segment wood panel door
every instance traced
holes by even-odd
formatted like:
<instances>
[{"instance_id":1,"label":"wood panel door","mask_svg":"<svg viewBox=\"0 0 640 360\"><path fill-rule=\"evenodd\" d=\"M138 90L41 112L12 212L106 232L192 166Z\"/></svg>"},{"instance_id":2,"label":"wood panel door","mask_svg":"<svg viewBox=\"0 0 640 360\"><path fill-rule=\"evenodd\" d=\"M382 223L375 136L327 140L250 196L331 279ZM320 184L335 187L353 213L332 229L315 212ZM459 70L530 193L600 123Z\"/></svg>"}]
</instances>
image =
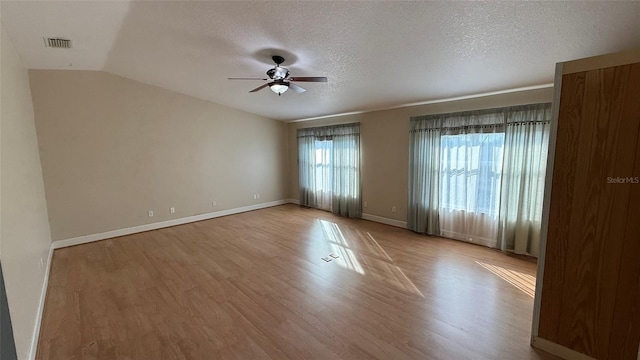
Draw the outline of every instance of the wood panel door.
<instances>
[{"instance_id":1,"label":"wood panel door","mask_svg":"<svg viewBox=\"0 0 640 360\"><path fill-rule=\"evenodd\" d=\"M637 359L640 338L640 62L625 65L600 68L563 74L560 98L554 161L549 204L547 233L537 332L537 338L571 350L564 354L583 354L596 359Z\"/></svg>"}]
</instances>

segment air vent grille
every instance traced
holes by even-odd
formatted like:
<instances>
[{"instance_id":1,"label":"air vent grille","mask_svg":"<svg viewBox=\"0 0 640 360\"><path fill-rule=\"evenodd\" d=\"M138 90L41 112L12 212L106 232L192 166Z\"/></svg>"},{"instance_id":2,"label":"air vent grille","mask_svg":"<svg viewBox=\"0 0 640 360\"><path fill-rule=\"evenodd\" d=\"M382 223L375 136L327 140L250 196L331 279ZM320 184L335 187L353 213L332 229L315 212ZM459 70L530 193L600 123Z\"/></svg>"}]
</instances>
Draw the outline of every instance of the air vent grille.
<instances>
[{"instance_id":1,"label":"air vent grille","mask_svg":"<svg viewBox=\"0 0 640 360\"><path fill-rule=\"evenodd\" d=\"M71 48L71 40L57 37L47 37L49 38L45 38L45 44L47 47L56 48L64 48L66 49Z\"/></svg>"}]
</instances>

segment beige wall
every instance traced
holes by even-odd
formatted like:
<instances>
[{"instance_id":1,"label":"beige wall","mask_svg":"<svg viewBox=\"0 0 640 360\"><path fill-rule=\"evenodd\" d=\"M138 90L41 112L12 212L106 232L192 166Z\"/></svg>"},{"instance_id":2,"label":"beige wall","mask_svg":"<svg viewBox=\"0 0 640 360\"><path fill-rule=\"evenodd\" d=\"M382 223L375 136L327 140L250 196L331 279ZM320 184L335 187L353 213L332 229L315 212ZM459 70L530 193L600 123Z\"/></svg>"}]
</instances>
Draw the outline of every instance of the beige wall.
<instances>
[{"instance_id":1,"label":"beige wall","mask_svg":"<svg viewBox=\"0 0 640 360\"><path fill-rule=\"evenodd\" d=\"M288 196L286 124L103 72L30 70L30 78L52 236L54 241L200 214L284 199ZM253 200L253 193L260 193L260 200ZM153 218L148 217L148 210L156 212ZM175 215L169 212L170 207L176 207Z\"/></svg>"},{"instance_id":2,"label":"beige wall","mask_svg":"<svg viewBox=\"0 0 640 360\"><path fill-rule=\"evenodd\" d=\"M409 141L409 120L411 116L462 111L552 101L552 88L540 89L474 98L470 99L415 106L351 115L333 117L311 121L288 123L289 159L289 176L290 180L289 197L299 199L296 128L355 122L361 122L362 178L362 199L369 204L362 209L364 213L402 221L407 221L408 157ZM396 206L397 212L392 214L391 207Z\"/></svg>"},{"instance_id":3,"label":"beige wall","mask_svg":"<svg viewBox=\"0 0 640 360\"><path fill-rule=\"evenodd\" d=\"M45 269L51 243L42 174L40 163L28 74L4 29L1 29L0 102L0 224L0 254L4 275L18 358L25 359L29 358L30 347L37 319L40 297L45 278Z\"/></svg>"}]
</instances>

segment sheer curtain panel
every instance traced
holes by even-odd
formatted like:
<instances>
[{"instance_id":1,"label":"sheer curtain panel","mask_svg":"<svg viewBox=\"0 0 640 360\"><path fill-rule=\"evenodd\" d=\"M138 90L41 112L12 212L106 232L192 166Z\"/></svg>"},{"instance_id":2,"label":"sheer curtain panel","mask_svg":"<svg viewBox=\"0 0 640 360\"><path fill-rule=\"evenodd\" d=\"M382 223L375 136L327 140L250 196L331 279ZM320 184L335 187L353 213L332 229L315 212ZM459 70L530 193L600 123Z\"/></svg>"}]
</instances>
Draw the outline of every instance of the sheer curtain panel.
<instances>
[{"instance_id":1,"label":"sheer curtain panel","mask_svg":"<svg viewBox=\"0 0 640 360\"><path fill-rule=\"evenodd\" d=\"M504 126L503 113L492 110L482 110L461 113L441 114L416 117L411 119L411 139L409 203L409 227L413 230L477 243L488 246L495 246L498 230L498 215L499 191Z\"/></svg>"},{"instance_id":2,"label":"sheer curtain panel","mask_svg":"<svg viewBox=\"0 0 640 360\"><path fill-rule=\"evenodd\" d=\"M519 254L538 256L542 214L542 206L545 181L551 114L551 104L536 104L514 108L506 114L505 149L502 174L502 190L500 210L500 230L498 240L499 247L504 251L512 251Z\"/></svg>"},{"instance_id":3,"label":"sheer curtain panel","mask_svg":"<svg viewBox=\"0 0 640 360\"><path fill-rule=\"evenodd\" d=\"M361 217L360 172L360 127L358 123L298 129L297 134L298 141L300 202L301 205L330 210L336 214L349 217Z\"/></svg>"},{"instance_id":4,"label":"sheer curtain panel","mask_svg":"<svg viewBox=\"0 0 640 360\"><path fill-rule=\"evenodd\" d=\"M439 218L440 143L441 139L440 127L441 123L435 119L427 116L411 120L409 166L409 179L408 216L407 227L413 231L435 235L440 235Z\"/></svg>"},{"instance_id":5,"label":"sheer curtain panel","mask_svg":"<svg viewBox=\"0 0 640 360\"><path fill-rule=\"evenodd\" d=\"M332 201L332 212L341 216L350 217L361 217L360 174L360 126L352 124L348 126L338 126L332 128L333 148L332 164L333 174Z\"/></svg>"},{"instance_id":6,"label":"sheer curtain panel","mask_svg":"<svg viewBox=\"0 0 640 360\"><path fill-rule=\"evenodd\" d=\"M455 135L446 135L442 137L441 172L440 234L446 237L478 243L486 246L495 247L498 230L498 206L500 197L500 174L502 167L502 154L504 137L504 133L467 133Z\"/></svg>"},{"instance_id":7,"label":"sheer curtain panel","mask_svg":"<svg viewBox=\"0 0 640 360\"><path fill-rule=\"evenodd\" d=\"M537 255L548 142L548 130L550 118L550 104L536 104L504 108L422 116L411 118L410 145L408 227L414 231L438 235L521 253Z\"/></svg>"},{"instance_id":8,"label":"sheer curtain panel","mask_svg":"<svg viewBox=\"0 0 640 360\"><path fill-rule=\"evenodd\" d=\"M298 129L297 133L298 149L299 183L300 204L305 206L316 207L316 197L315 192L316 176L316 161L315 138L312 129Z\"/></svg>"}]
</instances>

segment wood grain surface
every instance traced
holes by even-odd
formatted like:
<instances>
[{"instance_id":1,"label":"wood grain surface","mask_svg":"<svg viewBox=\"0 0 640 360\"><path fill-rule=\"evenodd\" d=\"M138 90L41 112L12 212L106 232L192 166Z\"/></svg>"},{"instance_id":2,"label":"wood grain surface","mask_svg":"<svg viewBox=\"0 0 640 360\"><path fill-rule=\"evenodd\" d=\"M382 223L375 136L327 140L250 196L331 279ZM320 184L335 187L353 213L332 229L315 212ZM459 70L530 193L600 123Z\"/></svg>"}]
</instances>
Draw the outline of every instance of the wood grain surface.
<instances>
[{"instance_id":1,"label":"wood grain surface","mask_svg":"<svg viewBox=\"0 0 640 360\"><path fill-rule=\"evenodd\" d=\"M339 218L327 212L288 205L276 207L56 250L53 259L37 359L514 359L549 359L553 357L529 346L536 263L471 244L415 234L410 231L363 220ZM339 256L328 263L320 259L331 254Z\"/></svg>"},{"instance_id":2,"label":"wood grain surface","mask_svg":"<svg viewBox=\"0 0 640 360\"><path fill-rule=\"evenodd\" d=\"M640 229L640 183L635 183L640 176L640 63L563 75L546 251L538 336L597 359L636 359L640 337Z\"/></svg>"}]
</instances>

